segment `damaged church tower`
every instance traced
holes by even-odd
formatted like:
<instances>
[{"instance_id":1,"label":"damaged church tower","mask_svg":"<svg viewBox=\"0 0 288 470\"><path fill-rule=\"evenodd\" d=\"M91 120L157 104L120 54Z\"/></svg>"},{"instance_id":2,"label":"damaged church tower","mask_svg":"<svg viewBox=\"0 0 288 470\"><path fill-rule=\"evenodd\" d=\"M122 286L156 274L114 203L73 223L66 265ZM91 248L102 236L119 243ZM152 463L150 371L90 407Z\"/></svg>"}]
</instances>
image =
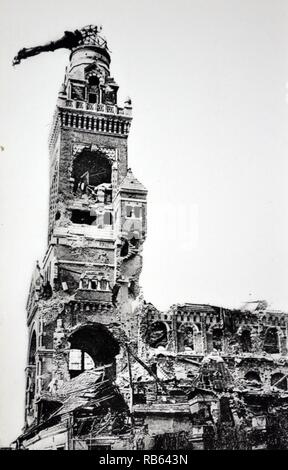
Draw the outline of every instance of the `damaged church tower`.
<instances>
[{"instance_id":1,"label":"damaged church tower","mask_svg":"<svg viewBox=\"0 0 288 470\"><path fill-rule=\"evenodd\" d=\"M59 95L49 140L50 168L50 192L48 246L42 265L37 264L31 285L27 307L27 318L29 333L29 347L26 385L25 430L35 427L58 409L63 386L72 379L89 370L97 370L103 380L114 380L117 376L118 368L122 366L121 351L127 342L136 343L137 327L131 301L139 294L139 277L142 263L141 250L146 235L146 190L128 167L127 143L132 117L131 99L127 99L122 108L118 104L117 93L119 87L110 74L110 54L105 40L99 33L99 28L90 26L74 33L65 33L64 39L49 45L20 51L14 63L44 50L54 50L57 46L71 48L70 59ZM86 376L95 381L98 372L91 373Z\"/></svg>"},{"instance_id":2,"label":"damaged church tower","mask_svg":"<svg viewBox=\"0 0 288 470\"><path fill-rule=\"evenodd\" d=\"M122 107L118 107L118 85L110 74L110 54L105 40L96 26L65 33L59 40L45 45L19 51L14 64L30 56L64 47L70 50L70 60L58 98L49 140L50 168L50 197L47 251L41 264L37 263L31 284L27 305L27 322L29 333L28 355L26 373L25 428L15 443L17 448L37 450L147 449L235 449L288 448L288 313L271 309L265 301L248 302L238 310L203 304L176 304L162 312L142 298L139 287L139 278L142 266L142 249L146 234L146 190L128 167L127 143L132 117L131 99L127 99Z\"/></svg>"}]
</instances>

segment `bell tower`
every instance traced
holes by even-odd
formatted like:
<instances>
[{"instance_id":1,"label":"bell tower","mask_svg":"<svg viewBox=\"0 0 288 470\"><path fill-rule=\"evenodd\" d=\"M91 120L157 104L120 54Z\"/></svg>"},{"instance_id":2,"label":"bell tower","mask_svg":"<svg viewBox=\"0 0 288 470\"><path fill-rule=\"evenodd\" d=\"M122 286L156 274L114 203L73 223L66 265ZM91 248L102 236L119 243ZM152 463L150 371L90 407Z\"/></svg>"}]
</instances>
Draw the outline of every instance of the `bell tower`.
<instances>
[{"instance_id":1,"label":"bell tower","mask_svg":"<svg viewBox=\"0 0 288 470\"><path fill-rule=\"evenodd\" d=\"M128 167L127 142L132 119L132 106L129 98L119 107L117 93L119 87L110 73L110 54L106 41L99 33L99 27L89 26L73 33L66 32L63 38L47 45L20 51L14 62L18 63L22 59L40 52L65 47L70 50L70 59L58 97L49 139L50 185L48 235L48 247L42 263L37 263L31 284L27 307L27 319L29 338L26 391L26 428L38 423L51 413L55 404L51 399L64 384L84 371L91 368L104 367L107 375L116 379L124 343L136 343L137 331L137 321L133 314L132 301L139 295L139 277L142 265L141 251L146 234L146 189L135 177Z\"/></svg>"}]
</instances>

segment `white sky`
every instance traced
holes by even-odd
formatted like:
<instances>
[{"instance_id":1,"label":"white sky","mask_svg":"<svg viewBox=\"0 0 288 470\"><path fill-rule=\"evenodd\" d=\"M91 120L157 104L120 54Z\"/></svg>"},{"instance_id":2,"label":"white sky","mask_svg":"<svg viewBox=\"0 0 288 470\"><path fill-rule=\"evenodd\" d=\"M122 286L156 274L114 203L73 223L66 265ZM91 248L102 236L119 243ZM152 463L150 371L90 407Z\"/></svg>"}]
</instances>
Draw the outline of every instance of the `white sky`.
<instances>
[{"instance_id":1,"label":"white sky","mask_svg":"<svg viewBox=\"0 0 288 470\"><path fill-rule=\"evenodd\" d=\"M24 410L24 370L26 359L25 305L34 261L42 258L46 249L48 209L48 131L69 53L65 49L26 60L14 69L10 63L20 48L41 44L61 37L64 30L72 30L92 23L101 24L112 53L112 74L120 86L120 101L130 94L133 101L134 115L129 142L129 163L138 179L148 187L148 236L144 251L144 267L141 281L146 299L162 309L176 302L198 302L236 306L248 299L265 298L275 306L288 310L287 187L287 153L288 3L284 0L109 0L48 0L0 0L0 31L1 109L0 144L5 148L0 153L0 274L1 278L0 291L0 445L6 445L20 433Z\"/></svg>"}]
</instances>

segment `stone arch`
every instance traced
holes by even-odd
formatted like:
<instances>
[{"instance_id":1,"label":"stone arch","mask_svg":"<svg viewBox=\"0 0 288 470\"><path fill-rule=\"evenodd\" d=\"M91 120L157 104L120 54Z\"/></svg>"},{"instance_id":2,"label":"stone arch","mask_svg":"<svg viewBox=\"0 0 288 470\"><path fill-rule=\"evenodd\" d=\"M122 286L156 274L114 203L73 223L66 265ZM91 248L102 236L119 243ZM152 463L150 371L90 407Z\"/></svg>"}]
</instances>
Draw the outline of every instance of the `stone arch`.
<instances>
[{"instance_id":1,"label":"stone arch","mask_svg":"<svg viewBox=\"0 0 288 470\"><path fill-rule=\"evenodd\" d=\"M116 371L115 357L119 354L120 350L119 342L115 338L108 328L102 324L98 323L93 323L80 326L70 333L68 337L68 340L70 344L70 350L76 350L81 351L81 366L78 370L79 372L70 373L71 377L77 375L85 370L85 358L89 356L92 360L95 367L106 366L111 365L111 367L107 369L110 376L114 378Z\"/></svg>"},{"instance_id":2,"label":"stone arch","mask_svg":"<svg viewBox=\"0 0 288 470\"><path fill-rule=\"evenodd\" d=\"M248 382L256 384L261 384L261 378L259 372L256 370L250 370L245 374L244 379Z\"/></svg>"},{"instance_id":3,"label":"stone arch","mask_svg":"<svg viewBox=\"0 0 288 470\"><path fill-rule=\"evenodd\" d=\"M199 332L199 329L195 323L181 323L178 329L177 330L177 339L178 351L185 351L186 348L190 348L191 350L195 350L196 336Z\"/></svg>"},{"instance_id":4,"label":"stone arch","mask_svg":"<svg viewBox=\"0 0 288 470\"><path fill-rule=\"evenodd\" d=\"M287 379L287 375L281 372L276 372L271 375L271 377L270 382L272 387L274 387L280 390L287 391L288 387Z\"/></svg>"},{"instance_id":5,"label":"stone arch","mask_svg":"<svg viewBox=\"0 0 288 470\"><path fill-rule=\"evenodd\" d=\"M167 346L168 342L168 334L169 328L166 322L158 320L150 324L147 329L145 337L146 341L150 347L156 348L160 346Z\"/></svg>"}]
</instances>

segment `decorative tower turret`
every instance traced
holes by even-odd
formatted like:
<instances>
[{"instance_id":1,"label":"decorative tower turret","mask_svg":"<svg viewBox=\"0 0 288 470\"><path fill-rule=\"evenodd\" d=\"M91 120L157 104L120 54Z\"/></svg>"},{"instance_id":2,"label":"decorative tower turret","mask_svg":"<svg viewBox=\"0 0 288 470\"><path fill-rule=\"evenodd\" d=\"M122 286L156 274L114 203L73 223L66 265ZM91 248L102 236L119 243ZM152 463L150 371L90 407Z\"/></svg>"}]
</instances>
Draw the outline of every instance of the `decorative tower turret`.
<instances>
[{"instance_id":1,"label":"decorative tower turret","mask_svg":"<svg viewBox=\"0 0 288 470\"><path fill-rule=\"evenodd\" d=\"M31 285L27 308L27 319L29 331L29 343L26 396L26 428L46 418L57 404L51 399L62 385L85 370L99 366L104 366L108 377L117 377L118 364L124 353L123 344L136 342L137 325L132 309L132 301L139 293L138 283L142 265L141 249L146 233L146 190L127 167L127 141L132 118L131 100L127 99L123 107L119 107L117 98L118 86L110 74L110 54L105 40L99 33L99 28L90 26L73 33L66 32L63 39L37 48L23 49L14 60L14 65L26 57L65 46L71 50L70 60L58 98L49 140L50 168L50 195L48 245L42 265L37 264Z\"/></svg>"}]
</instances>

